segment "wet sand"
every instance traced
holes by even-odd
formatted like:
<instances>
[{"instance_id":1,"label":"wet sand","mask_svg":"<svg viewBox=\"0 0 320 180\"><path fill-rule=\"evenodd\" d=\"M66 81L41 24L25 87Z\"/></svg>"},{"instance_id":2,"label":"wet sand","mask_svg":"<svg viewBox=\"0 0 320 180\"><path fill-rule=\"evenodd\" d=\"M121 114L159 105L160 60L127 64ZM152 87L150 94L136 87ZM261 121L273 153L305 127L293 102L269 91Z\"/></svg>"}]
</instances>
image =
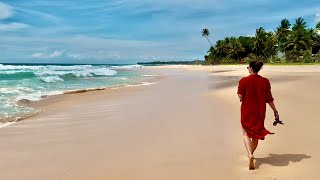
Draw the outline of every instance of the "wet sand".
<instances>
[{"instance_id":1,"label":"wet sand","mask_svg":"<svg viewBox=\"0 0 320 180\"><path fill-rule=\"evenodd\" d=\"M318 153L320 151L318 126L320 125L318 116L320 96L320 66L290 67L265 67L261 74L270 79L275 101L285 126L272 127L273 117L269 108L265 126L276 135L267 136L265 141L261 141L255 156L257 170L249 172L239 119L239 101L236 94L237 80L247 74L245 66L217 66L213 67L191 66L152 67L147 70L166 77L159 79L155 85L86 92L86 93L69 94L49 99L37 104L44 109L40 114L10 126L0 129L0 170L0 179L147 179L263 179L318 179L317 164L320 160Z\"/></svg>"}]
</instances>

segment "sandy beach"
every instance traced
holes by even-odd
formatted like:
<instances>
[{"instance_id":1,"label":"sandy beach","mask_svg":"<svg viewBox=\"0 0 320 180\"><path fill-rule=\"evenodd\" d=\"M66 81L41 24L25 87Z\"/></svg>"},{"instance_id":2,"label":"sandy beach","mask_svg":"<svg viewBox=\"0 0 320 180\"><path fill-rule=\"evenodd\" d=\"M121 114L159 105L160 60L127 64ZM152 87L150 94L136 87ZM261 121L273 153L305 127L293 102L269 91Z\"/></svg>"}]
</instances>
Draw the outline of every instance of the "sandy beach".
<instances>
[{"instance_id":1,"label":"sandy beach","mask_svg":"<svg viewBox=\"0 0 320 180\"><path fill-rule=\"evenodd\" d=\"M270 80L277 108L285 125L272 126L274 118L271 109L267 108L266 128L275 134L266 137L266 141L261 141L255 154L256 171L248 171L246 152L242 139L240 120L240 104L236 91L239 79L248 73L245 65L231 66L165 66L144 68L139 71L148 71L159 76L152 85L94 91L52 97L32 105L44 109L42 113L28 119L0 129L0 179L9 180L32 179L69 179L82 180L109 179L170 180L181 179L185 180L230 179L318 179L318 167L320 147L319 142L320 133L317 129L320 125L318 114L320 98L320 66L265 66L260 73Z\"/></svg>"}]
</instances>

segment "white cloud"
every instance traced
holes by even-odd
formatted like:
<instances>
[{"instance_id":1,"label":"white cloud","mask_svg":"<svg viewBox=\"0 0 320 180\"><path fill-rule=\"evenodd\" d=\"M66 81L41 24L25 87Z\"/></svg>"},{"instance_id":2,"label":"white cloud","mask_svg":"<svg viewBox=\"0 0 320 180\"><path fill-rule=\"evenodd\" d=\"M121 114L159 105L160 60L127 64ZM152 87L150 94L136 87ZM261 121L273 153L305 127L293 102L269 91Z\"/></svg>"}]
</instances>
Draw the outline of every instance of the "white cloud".
<instances>
[{"instance_id":1,"label":"white cloud","mask_svg":"<svg viewBox=\"0 0 320 180\"><path fill-rule=\"evenodd\" d=\"M320 12L317 12L315 15L315 20L316 24L318 22L320 22Z\"/></svg>"},{"instance_id":2,"label":"white cloud","mask_svg":"<svg viewBox=\"0 0 320 180\"><path fill-rule=\"evenodd\" d=\"M4 24L0 24L0 31L13 31L25 28L27 28L29 25L22 23L18 23L14 22L12 23Z\"/></svg>"},{"instance_id":3,"label":"white cloud","mask_svg":"<svg viewBox=\"0 0 320 180\"><path fill-rule=\"evenodd\" d=\"M28 27L28 25L27 24L15 22L11 22L6 24L0 23L0 31L13 31L21 29ZM13 14L12 7L4 3L0 2L0 20L3 20L8 18L12 16Z\"/></svg>"},{"instance_id":4,"label":"white cloud","mask_svg":"<svg viewBox=\"0 0 320 180\"><path fill-rule=\"evenodd\" d=\"M73 53L67 53L67 57L74 59L80 59L84 58L82 55Z\"/></svg>"},{"instance_id":5,"label":"white cloud","mask_svg":"<svg viewBox=\"0 0 320 180\"><path fill-rule=\"evenodd\" d=\"M31 57L38 58L42 57L46 54L42 53L35 53L31 55L33 56Z\"/></svg>"},{"instance_id":6,"label":"white cloud","mask_svg":"<svg viewBox=\"0 0 320 180\"><path fill-rule=\"evenodd\" d=\"M89 52L80 52L82 53L76 52L69 52L65 53L66 57L70 58L71 59L109 59L116 60L121 59L121 55L117 52L112 52L112 50L99 50L87 53Z\"/></svg>"},{"instance_id":7,"label":"white cloud","mask_svg":"<svg viewBox=\"0 0 320 180\"><path fill-rule=\"evenodd\" d=\"M3 19L5 19L11 16L12 16L13 12L12 14L12 10L10 6L4 3L0 2L0 20Z\"/></svg>"},{"instance_id":8,"label":"white cloud","mask_svg":"<svg viewBox=\"0 0 320 180\"><path fill-rule=\"evenodd\" d=\"M50 58L53 58L62 56L63 55L65 51L63 50L56 50L47 56Z\"/></svg>"},{"instance_id":9,"label":"white cloud","mask_svg":"<svg viewBox=\"0 0 320 180\"><path fill-rule=\"evenodd\" d=\"M43 12L30 9L22 8L18 7L14 7L14 10L19 11L23 13L28 14L35 16L39 18L42 18L52 22L56 23L60 22L60 19L57 17L51 14Z\"/></svg>"},{"instance_id":10,"label":"white cloud","mask_svg":"<svg viewBox=\"0 0 320 180\"><path fill-rule=\"evenodd\" d=\"M52 52L45 52L47 53L42 52L38 52L31 55L32 57L37 58L54 58L59 57L64 55L65 51L66 50L55 50Z\"/></svg>"}]
</instances>

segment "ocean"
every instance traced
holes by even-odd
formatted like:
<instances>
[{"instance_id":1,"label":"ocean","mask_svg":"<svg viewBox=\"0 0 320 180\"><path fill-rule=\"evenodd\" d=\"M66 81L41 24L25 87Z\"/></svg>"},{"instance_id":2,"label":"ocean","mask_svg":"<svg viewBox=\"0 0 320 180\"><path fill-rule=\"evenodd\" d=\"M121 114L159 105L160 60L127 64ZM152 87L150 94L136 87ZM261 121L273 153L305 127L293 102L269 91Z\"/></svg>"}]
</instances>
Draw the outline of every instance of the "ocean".
<instances>
[{"instance_id":1,"label":"ocean","mask_svg":"<svg viewBox=\"0 0 320 180\"><path fill-rule=\"evenodd\" d=\"M20 119L38 111L39 110L22 105L21 101L38 101L45 97L54 95L63 94L67 92L92 89L97 89L113 87L124 87L132 85L146 85L148 82L154 75L146 74L142 74L138 71L131 70L134 68L143 68L139 65L83 65L61 64L47 65L49 64L0 64L0 127L5 126L10 123L18 121Z\"/></svg>"}]
</instances>

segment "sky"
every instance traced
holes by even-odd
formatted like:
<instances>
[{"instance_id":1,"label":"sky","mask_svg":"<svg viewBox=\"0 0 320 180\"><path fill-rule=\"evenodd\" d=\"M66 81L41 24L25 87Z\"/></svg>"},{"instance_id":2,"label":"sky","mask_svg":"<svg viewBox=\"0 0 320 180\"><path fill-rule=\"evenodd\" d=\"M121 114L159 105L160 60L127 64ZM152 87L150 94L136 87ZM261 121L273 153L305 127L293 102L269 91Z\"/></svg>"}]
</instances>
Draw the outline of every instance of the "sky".
<instances>
[{"instance_id":1,"label":"sky","mask_svg":"<svg viewBox=\"0 0 320 180\"><path fill-rule=\"evenodd\" d=\"M191 60L202 59L211 45L201 35L202 28L208 28L210 32L209 38L213 43L227 36L253 36L257 28L262 27L269 31L274 30L280 23L281 19L288 18L293 25L295 18L304 17L310 27L315 27L316 22L320 21L320 0L310 0L306 1L298 0L205 0L67 0L2 0L0 4L0 63L109 63L116 64L152 61Z\"/></svg>"}]
</instances>

